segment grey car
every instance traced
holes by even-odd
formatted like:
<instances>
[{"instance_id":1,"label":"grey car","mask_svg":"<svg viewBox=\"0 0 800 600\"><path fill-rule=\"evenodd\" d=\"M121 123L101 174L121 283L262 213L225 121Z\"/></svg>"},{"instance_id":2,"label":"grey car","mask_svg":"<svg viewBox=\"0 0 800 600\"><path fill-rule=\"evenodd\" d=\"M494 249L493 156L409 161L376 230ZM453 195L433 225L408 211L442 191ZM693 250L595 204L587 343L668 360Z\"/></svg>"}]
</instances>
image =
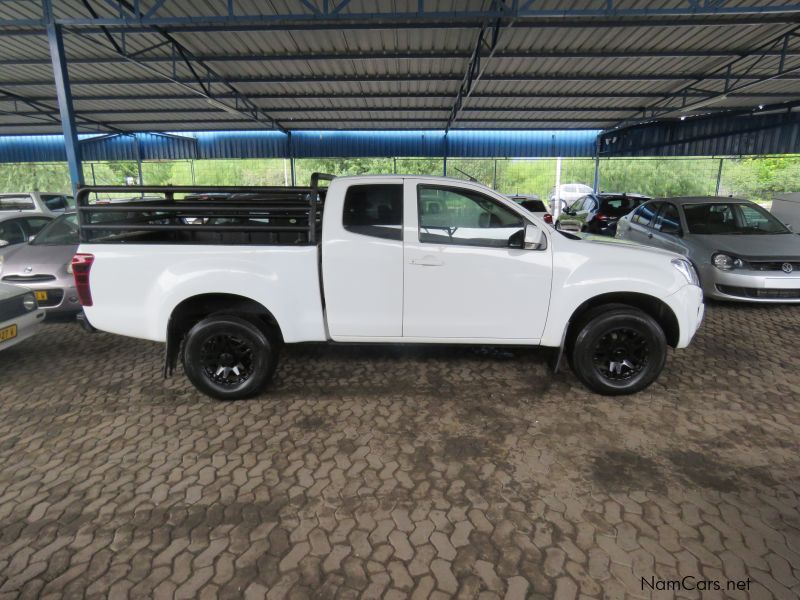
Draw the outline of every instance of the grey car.
<instances>
[{"instance_id":1,"label":"grey car","mask_svg":"<svg viewBox=\"0 0 800 600\"><path fill-rule=\"evenodd\" d=\"M25 287L33 291L39 306L49 315L71 315L80 312L81 308L76 290L71 268L71 260L77 249L79 241L79 231L76 213L68 213L57 218L40 230L33 240L28 243L16 245L0 258L0 281Z\"/></svg>"},{"instance_id":2,"label":"grey car","mask_svg":"<svg viewBox=\"0 0 800 600\"><path fill-rule=\"evenodd\" d=\"M646 203L619 220L616 238L667 249L686 256L696 267L706 297L722 300L740 300L756 302L781 302L800 303L800 238L766 210L748 200L720 197L684 197L655 199Z\"/></svg>"}]
</instances>

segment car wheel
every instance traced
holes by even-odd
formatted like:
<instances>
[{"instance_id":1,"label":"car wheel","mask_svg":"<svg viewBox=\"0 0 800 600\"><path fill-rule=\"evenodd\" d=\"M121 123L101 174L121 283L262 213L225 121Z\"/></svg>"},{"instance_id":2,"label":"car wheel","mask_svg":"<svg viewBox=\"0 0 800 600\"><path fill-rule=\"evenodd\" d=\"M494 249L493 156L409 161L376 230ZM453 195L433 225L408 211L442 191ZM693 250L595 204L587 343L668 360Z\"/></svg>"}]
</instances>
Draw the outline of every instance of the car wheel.
<instances>
[{"instance_id":1,"label":"car wheel","mask_svg":"<svg viewBox=\"0 0 800 600\"><path fill-rule=\"evenodd\" d=\"M648 387L660 374L666 361L666 340L663 330L653 318L639 309L617 305L595 309L580 322L570 352L570 363L578 378L590 389L603 395L619 395L635 393Z\"/></svg>"},{"instance_id":2,"label":"car wheel","mask_svg":"<svg viewBox=\"0 0 800 600\"><path fill-rule=\"evenodd\" d=\"M251 397L262 391L272 378L278 362L278 342L253 322L233 315L213 315L197 323L186 336L183 351L183 364L187 377L198 390L211 397L222 400L235 400Z\"/></svg>"}]
</instances>

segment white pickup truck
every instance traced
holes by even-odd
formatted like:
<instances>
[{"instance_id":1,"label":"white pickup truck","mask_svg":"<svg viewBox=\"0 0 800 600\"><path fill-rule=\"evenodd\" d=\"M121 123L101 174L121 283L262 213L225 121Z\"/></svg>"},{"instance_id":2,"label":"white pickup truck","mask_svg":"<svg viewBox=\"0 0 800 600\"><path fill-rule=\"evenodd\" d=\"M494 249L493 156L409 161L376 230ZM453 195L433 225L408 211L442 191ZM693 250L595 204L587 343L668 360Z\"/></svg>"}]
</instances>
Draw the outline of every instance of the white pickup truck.
<instances>
[{"instance_id":1,"label":"white pickup truck","mask_svg":"<svg viewBox=\"0 0 800 600\"><path fill-rule=\"evenodd\" d=\"M82 243L73 261L75 280L88 322L99 330L167 343L165 374L171 373L180 357L189 380L201 391L220 400L250 397L265 389L275 370L281 345L304 342L473 344L553 347L566 356L579 379L594 391L609 395L637 392L655 380L664 366L668 347L687 347L703 318L704 304L693 265L674 253L609 240L593 241L556 231L504 196L480 184L439 177L371 176L333 178L326 190L314 176L310 187L246 188L126 187L126 192L164 195L164 202L92 205L87 202L90 192L120 192L117 188L89 187L78 193Z\"/></svg>"}]
</instances>

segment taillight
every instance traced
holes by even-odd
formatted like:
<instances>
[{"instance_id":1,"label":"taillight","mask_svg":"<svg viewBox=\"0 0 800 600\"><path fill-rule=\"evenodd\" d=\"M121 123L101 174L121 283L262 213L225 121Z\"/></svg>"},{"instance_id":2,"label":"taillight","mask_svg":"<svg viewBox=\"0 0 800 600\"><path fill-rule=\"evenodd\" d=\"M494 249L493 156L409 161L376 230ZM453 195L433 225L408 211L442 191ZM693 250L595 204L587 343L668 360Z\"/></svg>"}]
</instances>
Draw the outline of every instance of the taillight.
<instances>
[{"instance_id":1,"label":"taillight","mask_svg":"<svg viewBox=\"0 0 800 600\"><path fill-rule=\"evenodd\" d=\"M92 306L93 304L89 280L90 272L94 259L93 254L78 253L73 256L71 264L77 292L80 302L82 306Z\"/></svg>"},{"instance_id":2,"label":"taillight","mask_svg":"<svg viewBox=\"0 0 800 600\"><path fill-rule=\"evenodd\" d=\"M597 212L594 218L597 220L602 221L606 221L610 219L611 219L611 217L601 212Z\"/></svg>"},{"instance_id":3,"label":"taillight","mask_svg":"<svg viewBox=\"0 0 800 600\"><path fill-rule=\"evenodd\" d=\"M543 215L543 219L546 223L551 224L553 223L553 218L551 214L550 213L546 213Z\"/></svg>"}]
</instances>

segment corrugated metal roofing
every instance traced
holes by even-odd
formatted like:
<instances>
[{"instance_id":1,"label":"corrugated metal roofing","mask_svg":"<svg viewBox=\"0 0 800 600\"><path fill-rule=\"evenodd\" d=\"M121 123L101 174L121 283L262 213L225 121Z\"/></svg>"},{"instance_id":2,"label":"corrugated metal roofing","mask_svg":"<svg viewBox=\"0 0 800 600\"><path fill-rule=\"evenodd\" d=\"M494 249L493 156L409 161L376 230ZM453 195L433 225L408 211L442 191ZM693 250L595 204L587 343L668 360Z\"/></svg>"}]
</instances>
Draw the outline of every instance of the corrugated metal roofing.
<instances>
[{"instance_id":1,"label":"corrugated metal roofing","mask_svg":"<svg viewBox=\"0 0 800 600\"><path fill-rule=\"evenodd\" d=\"M320 130L316 131L296 131L291 134L291 146L287 135L279 132L259 131L190 132L168 135L147 134L103 136L80 136L84 160L93 161L137 160L137 143L143 160L257 158L381 157L494 157L593 156L597 131L482 131L452 130L445 136L444 130L402 131L341 131ZM65 160L63 136L58 135L35 136L0 136L0 162L48 162Z\"/></svg>"},{"instance_id":2,"label":"corrugated metal roofing","mask_svg":"<svg viewBox=\"0 0 800 600\"><path fill-rule=\"evenodd\" d=\"M288 129L391 129L444 128L478 37L481 20L460 17L487 7L485 0L429 0L425 6L446 16L419 29L415 18L369 28L365 22L347 23L346 14L372 10L378 17L394 11L414 14L418 9L417 0L352 0L342 10L342 23L330 27L305 20L260 30L245 24L214 27L166 26L180 43ZM798 25L794 13L756 15L724 21L707 16L686 16L678 28L668 19L644 15L636 20L601 18L575 21L567 11L597 6L597 2L546 0L536 3L536 10L561 10L560 19L517 19L501 28L495 55L482 57L482 78L464 104L467 109L455 122L453 128L606 128L637 118L641 109L658 104L661 98L691 83L692 77L710 74L737 57L757 49ZM124 38L125 48L141 65L117 57L104 33L96 27L73 26L64 31L76 111L120 129L135 131L253 128L253 124L199 102L191 70L181 62L171 64L173 53L157 30L132 24ZM0 77L5 89L43 104L57 115L47 41L44 35L10 35L0 24ZM792 73L715 101L714 108L741 108L800 99L800 77ZM42 121L8 100L0 100L0 132L58 132L59 123ZM172 0L157 7L160 17L224 16L227 3ZM308 16L307 4L278 0L269 3L239 0L233 4L239 13ZM736 69L749 77L772 74L780 59L774 55L742 60ZM36 2L1 3L3 17L40 18ZM57 16L67 18L90 16L82 0L62 0L54 3ZM684 0L630 0L616 8L658 9L684 7ZM800 67L800 37L791 38L784 66L788 71ZM88 0L100 17L116 17L112 2ZM370 109L395 109L397 114L369 123ZM211 93L228 103L233 99L223 84L213 83ZM703 80L702 89L722 91L724 80ZM434 114L403 113L406 108L441 109ZM725 4L728 10L747 2L743 0ZM576 108L591 109L591 115L575 113ZM82 132L99 128L83 123ZM205 70L195 62L196 71L205 77ZM778 7L788 0L763 4ZM142 0L144 8L158 5Z\"/></svg>"},{"instance_id":3,"label":"corrugated metal roofing","mask_svg":"<svg viewBox=\"0 0 800 600\"><path fill-rule=\"evenodd\" d=\"M220 23L209 19L224 17L228 2L166 1L142 0L139 5L165 18L194 16L192 23L162 25L196 58L192 64L216 98L232 107L235 95L219 79L229 80L238 92L287 129L297 132L295 147L325 154L344 146L354 155L379 149L383 155L403 155L408 142L424 157L431 147L414 131L407 141L389 132L381 144L371 138L374 130L444 130L484 19L470 16L492 5L485 0L425 0L424 9L439 11L438 19L420 17L418 0L353 0L343 5L338 23L311 16L308 7L322 2L237 0L231 4L239 14L296 16L278 24ZM726 88L722 67L744 54L767 51L738 62L733 72L750 78L774 74L781 60L772 41L792 30L800 31L796 12L766 12L741 16L684 14L679 19L654 15L575 17L569 11L606 5L592 0L538 0L532 9L558 11L558 17L505 19L494 55L482 50L481 73L450 131L464 131L466 152L481 152L491 130L541 130L518 148L541 155L543 141L553 129L594 130L640 122L644 110L658 106L669 96L700 78L695 88L722 94ZM111 32L133 60L118 57L104 32L92 24L65 27L65 45L80 132L100 132L115 128L130 132L231 130L224 149L216 137L208 150L213 154L281 155L280 133L251 138L249 130L268 126L208 102L189 67L174 57L160 30L132 18L122 40L120 27ZM43 32L0 23L0 134L39 134L60 132L48 44ZM740 110L800 99L800 35L788 39L784 76L752 84L743 92L726 94L695 113L721 109ZM89 18L86 2L103 18L117 17L112 0L61 0L53 3L57 18ZM43 15L38 1L0 2L0 18L37 19ZM658 10L690 7L687 0L626 0L613 5L618 9ZM129 141L112 139L97 146L108 155L130 156ZM503 134L493 146L498 155L515 155L515 138ZM772 9L792 1L728 0L725 10L756 3ZM338 135L306 138L299 131L354 130L352 141ZM566 154L585 152L565 137L552 142ZM348 20L348 15L371 11L379 21ZM37 103L35 108L10 98L4 91ZM393 12L408 14L404 20L384 21ZM702 3L697 10L712 10L719 3ZM155 153L162 144L140 142ZM200 59L216 74L210 77ZM197 138L202 153L205 141Z\"/></svg>"}]
</instances>

